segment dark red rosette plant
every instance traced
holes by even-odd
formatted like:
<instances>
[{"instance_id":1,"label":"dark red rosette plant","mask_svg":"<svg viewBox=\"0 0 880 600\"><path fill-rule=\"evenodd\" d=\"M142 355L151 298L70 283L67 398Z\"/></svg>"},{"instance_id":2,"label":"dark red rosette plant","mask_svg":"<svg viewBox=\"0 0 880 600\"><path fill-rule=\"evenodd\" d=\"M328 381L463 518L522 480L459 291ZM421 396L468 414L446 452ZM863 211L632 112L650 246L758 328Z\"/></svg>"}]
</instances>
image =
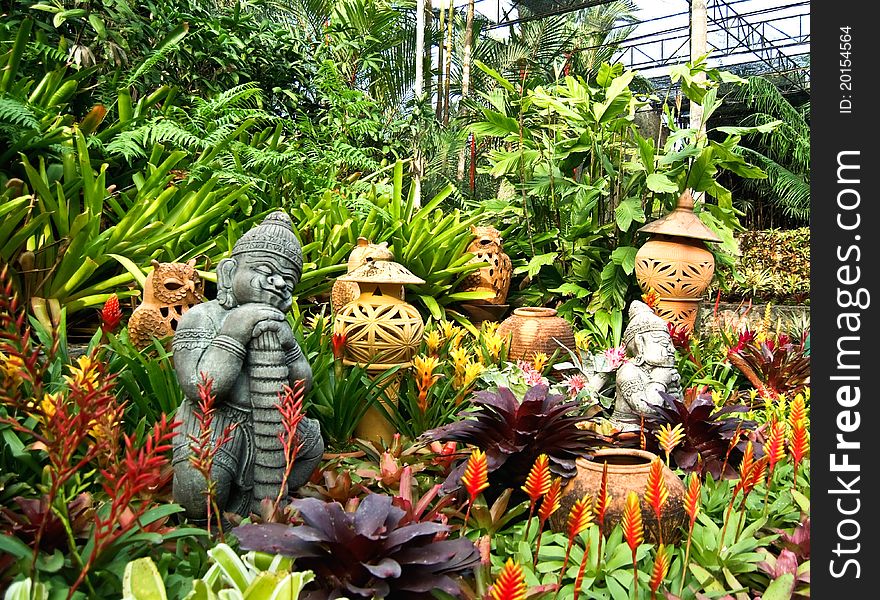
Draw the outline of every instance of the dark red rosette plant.
<instances>
[{"instance_id":1,"label":"dark red rosette plant","mask_svg":"<svg viewBox=\"0 0 880 600\"><path fill-rule=\"evenodd\" d=\"M568 480L576 474L576 458L590 456L593 448L604 438L595 432L578 428L576 424L584 419L578 412L578 402L567 402L563 395L549 393L547 384L539 384L530 388L520 401L509 388L502 387L495 391L477 391L471 398L471 407L460 413L456 422L425 432L421 439L425 441L454 441L475 446L484 451L487 457L490 484L499 490L510 486L515 482L524 482L539 456L545 453L549 459L549 469L555 475ZM444 491L452 492L458 489L467 461L465 457L452 469L444 484Z\"/></svg>"},{"instance_id":2,"label":"dark red rosette plant","mask_svg":"<svg viewBox=\"0 0 880 600\"><path fill-rule=\"evenodd\" d=\"M297 570L312 570L317 578L305 588L302 598L309 600L320 600L345 596L351 598L405 598L413 600L434 598L431 590L441 590L458 597L461 588L454 578L466 573L479 564L480 556L475 544L466 538L446 539L450 531L449 526L436 522L407 522L405 511L393 505L391 496L371 493L361 500L354 512L346 512L341 504L334 502L328 503L312 498L294 500L292 504L303 523L295 526L273 523L241 525L233 530L242 549L291 556Z\"/></svg>"}]
</instances>

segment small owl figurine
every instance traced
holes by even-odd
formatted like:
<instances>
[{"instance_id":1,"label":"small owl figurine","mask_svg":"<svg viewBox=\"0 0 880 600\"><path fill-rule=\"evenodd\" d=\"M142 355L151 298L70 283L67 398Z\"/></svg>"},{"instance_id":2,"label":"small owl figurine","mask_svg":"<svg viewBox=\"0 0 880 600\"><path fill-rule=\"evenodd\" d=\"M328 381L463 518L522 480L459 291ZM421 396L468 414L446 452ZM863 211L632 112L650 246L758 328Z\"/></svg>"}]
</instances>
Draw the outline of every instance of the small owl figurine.
<instances>
[{"instance_id":1,"label":"small owl figurine","mask_svg":"<svg viewBox=\"0 0 880 600\"><path fill-rule=\"evenodd\" d=\"M186 263L159 263L156 259L152 261L154 269L147 277L144 288L144 294L142 302L134 311L129 321L129 336L131 341L137 348L141 349L151 344L154 337L162 339L172 336L180 318L190 307L203 301L204 284L195 268L195 258Z\"/></svg>"},{"instance_id":2,"label":"small owl figurine","mask_svg":"<svg viewBox=\"0 0 880 600\"><path fill-rule=\"evenodd\" d=\"M349 257L347 265L347 272L350 273L367 262L383 260L389 261L393 260L393 253L389 250L387 241L379 244L374 244L364 237L359 237L358 242ZM331 291L331 306L334 313L338 312L342 307L357 298L360 294L360 289L357 283L336 281Z\"/></svg>"},{"instance_id":3,"label":"small owl figurine","mask_svg":"<svg viewBox=\"0 0 880 600\"><path fill-rule=\"evenodd\" d=\"M487 304L501 305L505 303L509 289L512 270L511 258L502 251L502 239L498 230L492 227L484 227L470 226L474 239L466 250L476 256L468 263L481 262L487 264L478 270L468 275L464 280L461 287L461 291L487 291L495 293L494 297L484 300Z\"/></svg>"}]
</instances>

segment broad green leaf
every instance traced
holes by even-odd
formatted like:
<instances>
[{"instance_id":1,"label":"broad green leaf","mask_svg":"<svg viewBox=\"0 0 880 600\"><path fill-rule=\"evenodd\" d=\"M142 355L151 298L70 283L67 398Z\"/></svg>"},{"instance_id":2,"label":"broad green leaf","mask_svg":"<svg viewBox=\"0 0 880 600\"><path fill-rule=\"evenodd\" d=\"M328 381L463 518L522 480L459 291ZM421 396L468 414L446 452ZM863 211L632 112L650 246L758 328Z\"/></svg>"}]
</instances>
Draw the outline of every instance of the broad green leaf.
<instances>
[{"instance_id":1,"label":"broad green leaf","mask_svg":"<svg viewBox=\"0 0 880 600\"><path fill-rule=\"evenodd\" d=\"M517 94L513 84L507 80L497 71L493 69L478 59L475 59L473 64L483 71L498 83L505 89L512 94Z\"/></svg>"},{"instance_id":2,"label":"broad green leaf","mask_svg":"<svg viewBox=\"0 0 880 600\"><path fill-rule=\"evenodd\" d=\"M153 560L149 556L135 560L128 563L125 568L122 585L123 591L123 600L167 600L166 592L164 583Z\"/></svg>"},{"instance_id":3,"label":"broad green leaf","mask_svg":"<svg viewBox=\"0 0 880 600\"><path fill-rule=\"evenodd\" d=\"M34 583L30 577L23 580L10 584L4 596L4 600L48 600L49 596L49 590L43 582Z\"/></svg>"},{"instance_id":4,"label":"broad green leaf","mask_svg":"<svg viewBox=\"0 0 880 600\"><path fill-rule=\"evenodd\" d=\"M700 154L691 166L688 176L686 186L698 192L702 191L706 191L712 188L715 182L714 177L718 169L713 162L713 149L710 145L702 150Z\"/></svg>"},{"instance_id":5,"label":"broad green leaf","mask_svg":"<svg viewBox=\"0 0 880 600\"><path fill-rule=\"evenodd\" d=\"M661 193L671 192L672 193L678 192L678 185L667 177L666 175L659 173L651 173L646 179L646 184L649 189L654 192Z\"/></svg>"},{"instance_id":6,"label":"broad green leaf","mask_svg":"<svg viewBox=\"0 0 880 600\"><path fill-rule=\"evenodd\" d=\"M639 248L628 246L622 246L615 249L612 253L611 257L613 262L621 266L626 274L629 275L633 273L635 265L635 259Z\"/></svg>"},{"instance_id":7,"label":"broad green leaf","mask_svg":"<svg viewBox=\"0 0 880 600\"><path fill-rule=\"evenodd\" d=\"M786 573L773 580L762 595L762 600L789 600L792 594L794 581L794 574L790 573Z\"/></svg>"},{"instance_id":8,"label":"broad green leaf","mask_svg":"<svg viewBox=\"0 0 880 600\"><path fill-rule=\"evenodd\" d=\"M624 232L628 231L633 221L643 223L646 219L641 203L640 198L628 198L620 203L615 210L615 217L618 227Z\"/></svg>"},{"instance_id":9,"label":"broad green leaf","mask_svg":"<svg viewBox=\"0 0 880 600\"><path fill-rule=\"evenodd\" d=\"M208 555L218 564L224 575L228 580L238 591L243 592L253 580L254 576L241 559L227 544L221 543L208 550Z\"/></svg>"},{"instance_id":10,"label":"broad green leaf","mask_svg":"<svg viewBox=\"0 0 880 600\"><path fill-rule=\"evenodd\" d=\"M533 257L526 266L517 267L514 272L518 274L523 272L527 272L529 277L533 277L537 275L542 266L554 264L558 253L554 252L538 255Z\"/></svg>"}]
</instances>

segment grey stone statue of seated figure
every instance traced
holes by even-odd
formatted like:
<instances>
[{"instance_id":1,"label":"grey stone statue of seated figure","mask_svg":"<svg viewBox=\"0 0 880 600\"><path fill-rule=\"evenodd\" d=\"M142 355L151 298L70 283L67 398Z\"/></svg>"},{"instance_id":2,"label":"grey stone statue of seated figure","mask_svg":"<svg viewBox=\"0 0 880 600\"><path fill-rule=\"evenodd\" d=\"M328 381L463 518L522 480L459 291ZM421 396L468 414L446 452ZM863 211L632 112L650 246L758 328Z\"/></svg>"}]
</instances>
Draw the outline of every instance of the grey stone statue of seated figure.
<instances>
[{"instance_id":1,"label":"grey stone statue of seated figure","mask_svg":"<svg viewBox=\"0 0 880 600\"><path fill-rule=\"evenodd\" d=\"M663 405L663 400L659 392L666 392L681 400L682 394L679 374L675 367L675 350L665 320L655 314L648 305L640 301L632 301L628 313L630 320L624 332L623 340L628 358L618 369L616 375L614 410L611 419L616 428L622 431L632 431L640 429L642 418L654 414L653 407Z\"/></svg>"},{"instance_id":2,"label":"grey stone statue of seated figure","mask_svg":"<svg viewBox=\"0 0 880 600\"><path fill-rule=\"evenodd\" d=\"M276 406L284 385L293 386L295 381L304 379L306 390L311 385L312 371L284 315L292 305L292 292L302 273L302 248L292 229L290 218L281 211L270 214L262 223L245 233L233 247L232 256L219 262L217 269L218 299L194 306L182 316L173 339L174 368L186 398L176 416L183 421L174 440L173 496L194 523L206 520L206 480L190 463L192 437L200 426L193 413L199 401L198 385L204 376L211 380L216 410L212 426L214 444L227 426L236 423L229 440L220 445L215 456L211 474L216 483L217 503L221 513L230 512L244 516L258 509L262 498L276 498L283 480L285 458L278 432L282 431L281 416ZM305 483L322 457L324 447L318 422L304 417L296 431L301 446L288 482L289 493Z\"/></svg>"}]
</instances>

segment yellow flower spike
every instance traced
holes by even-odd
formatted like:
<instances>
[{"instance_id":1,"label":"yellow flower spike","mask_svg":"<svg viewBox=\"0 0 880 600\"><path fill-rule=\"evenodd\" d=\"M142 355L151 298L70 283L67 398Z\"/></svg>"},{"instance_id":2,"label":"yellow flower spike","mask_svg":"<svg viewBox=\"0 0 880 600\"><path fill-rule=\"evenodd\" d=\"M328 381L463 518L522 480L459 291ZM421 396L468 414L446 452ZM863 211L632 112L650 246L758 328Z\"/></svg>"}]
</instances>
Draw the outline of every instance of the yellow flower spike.
<instances>
[{"instance_id":1,"label":"yellow flower spike","mask_svg":"<svg viewBox=\"0 0 880 600\"><path fill-rule=\"evenodd\" d=\"M457 327L455 324L449 321L444 320L439 323L444 340L448 340L452 338Z\"/></svg>"},{"instance_id":2,"label":"yellow flower spike","mask_svg":"<svg viewBox=\"0 0 880 600\"><path fill-rule=\"evenodd\" d=\"M424 338L428 352L433 355L436 355L442 342L442 339L439 331L435 330L432 330L426 334Z\"/></svg>"},{"instance_id":3,"label":"yellow flower spike","mask_svg":"<svg viewBox=\"0 0 880 600\"><path fill-rule=\"evenodd\" d=\"M549 358L545 353L541 352L535 352L533 358L533 368L539 373L543 372Z\"/></svg>"},{"instance_id":4,"label":"yellow flower spike","mask_svg":"<svg viewBox=\"0 0 880 600\"><path fill-rule=\"evenodd\" d=\"M504 344L504 339L496 333L493 333L484 337L483 342L487 350L492 357L494 361L498 361Z\"/></svg>"},{"instance_id":5,"label":"yellow flower spike","mask_svg":"<svg viewBox=\"0 0 880 600\"><path fill-rule=\"evenodd\" d=\"M465 368L464 381L464 387L469 388L480 374L482 374L485 368L480 362L469 362Z\"/></svg>"},{"instance_id":6,"label":"yellow flower spike","mask_svg":"<svg viewBox=\"0 0 880 600\"><path fill-rule=\"evenodd\" d=\"M492 336L496 333L499 323L494 321L484 321L482 325L482 333L484 337Z\"/></svg>"},{"instance_id":7,"label":"yellow flower spike","mask_svg":"<svg viewBox=\"0 0 880 600\"><path fill-rule=\"evenodd\" d=\"M0 351L0 371L2 371L4 384L8 389L16 389L23 381L21 375L21 371L24 366L23 360L18 356L8 356Z\"/></svg>"},{"instance_id":8,"label":"yellow flower spike","mask_svg":"<svg viewBox=\"0 0 880 600\"><path fill-rule=\"evenodd\" d=\"M575 344L578 349L583 351L587 351L589 347L590 335L587 330L582 330L575 333Z\"/></svg>"},{"instance_id":9,"label":"yellow flower spike","mask_svg":"<svg viewBox=\"0 0 880 600\"><path fill-rule=\"evenodd\" d=\"M78 366L69 365L68 367L72 376L64 376L65 381L72 387L87 387L91 389L97 388L98 368L98 364L92 361L91 357L85 355L78 357L77 362Z\"/></svg>"},{"instance_id":10,"label":"yellow flower spike","mask_svg":"<svg viewBox=\"0 0 880 600\"><path fill-rule=\"evenodd\" d=\"M456 371L460 371L463 373L469 360L468 349L457 347L450 350L449 356L452 361Z\"/></svg>"}]
</instances>

